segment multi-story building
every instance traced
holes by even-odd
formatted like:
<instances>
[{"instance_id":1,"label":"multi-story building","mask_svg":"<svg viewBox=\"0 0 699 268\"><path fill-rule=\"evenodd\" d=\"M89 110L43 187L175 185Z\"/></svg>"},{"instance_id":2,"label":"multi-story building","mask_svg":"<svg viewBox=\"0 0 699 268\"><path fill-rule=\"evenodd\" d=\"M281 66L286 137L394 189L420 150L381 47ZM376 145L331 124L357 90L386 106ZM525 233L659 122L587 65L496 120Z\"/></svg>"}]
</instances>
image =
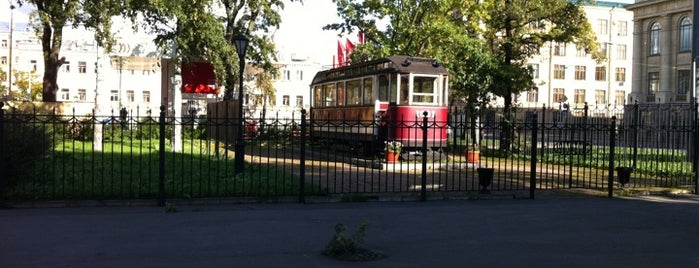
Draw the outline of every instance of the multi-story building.
<instances>
[{"instance_id":1,"label":"multi-story building","mask_svg":"<svg viewBox=\"0 0 699 268\"><path fill-rule=\"evenodd\" d=\"M161 54L153 44L151 37L134 34L130 31L116 34L117 43L112 52L106 54L103 48L97 46L90 31L66 27L60 56L65 57L65 62L59 70L57 100L78 108L79 113L86 114L97 108L99 113L103 115L117 114L122 107L145 116L146 112L158 113L161 103L170 103L174 100L182 100L182 114L196 113L200 115L206 113L206 103L221 100L223 94L201 94L183 93L178 96L174 95L170 79L163 78L161 67ZM321 69L321 65L305 58L280 52L277 64L279 71L273 82L275 90L273 95L265 94L255 87L254 80L250 78L254 68L246 67L245 94L245 111L248 116L287 119L300 116L300 110L310 108L309 86L316 72ZM8 72L10 68L14 71L35 71L40 75L35 83L41 83L44 68L40 41L26 23L16 23L11 31L8 23L0 23L0 68ZM0 77L1 82L9 84L9 77ZM24 90L12 85L11 91ZM11 52L13 61L9 61ZM10 45L10 36L13 40Z\"/></svg>"},{"instance_id":2,"label":"multi-story building","mask_svg":"<svg viewBox=\"0 0 699 268\"><path fill-rule=\"evenodd\" d=\"M522 92L516 99L517 105L521 107L540 107L544 106L558 108L566 103L573 107L580 107L585 104L603 106L621 106L630 102L627 96L631 91L631 84L630 74L632 70L633 36L633 13L625 9L623 3L596 1L598 2L582 6L597 37L600 49L605 53L607 60L602 62L597 62L583 50L570 43L562 43L550 42L541 49L539 54L531 58L528 62L533 71L535 87L531 90Z\"/></svg>"},{"instance_id":3,"label":"multi-story building","mask_svg":"<svg viewBox=\"0 0 699 268\"><path fill-rule=\"evenodd\" d=\"M631 98L640 103L690 103L695 96L692 87L692 73L693 5L693 0L637 0L634 4L630 4L625 7L634 14L634 52L633 56L634 66L632 75L633 83Z\"/></svg>"},{"instance_id":4,"label":"multi-story building","mask_svg":"<svg viewBox=\"0 0 699 268\"><path fill-rule=\"evenodd\" d=\"M83 114L90 113L96 108L100 114L118 113L121 108L144 113L149 111L157 112L161 103L161 81L160 56L149 38L125 34L116 35L117 44L111 53L107 53L94 41L92 32L80 28L76 29L65 27L63 34L63 40L60 57L65 57L65 61L59 69L58 81L57 101L69 103ZM42 83L44 68L41 43L27 23L16 23L11 29L8 23L1 23L0 28L0 67L7 72L37 72L38 78L30 83ZM7 77L2 77L2 83L6 83L19 99L23 99L25 89L19 88Z\"/></svg>"}]
</instances>

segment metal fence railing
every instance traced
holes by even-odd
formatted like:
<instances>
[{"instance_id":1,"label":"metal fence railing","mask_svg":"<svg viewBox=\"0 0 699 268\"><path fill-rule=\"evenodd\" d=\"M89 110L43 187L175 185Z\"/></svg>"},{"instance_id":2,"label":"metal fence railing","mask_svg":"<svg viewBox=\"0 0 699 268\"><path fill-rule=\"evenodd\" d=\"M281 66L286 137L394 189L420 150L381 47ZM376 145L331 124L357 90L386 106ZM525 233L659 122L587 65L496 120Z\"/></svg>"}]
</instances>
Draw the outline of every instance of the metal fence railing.
<instances>
[{"instance_id":1,"label":"metal fence railing","mask_svg":"<svg viewBox=\"0 0 699 268\"><path fill-rule=\"evenodd\" d=\"M213 199L244 198L248 200L276 200L292 198L304 202L308 197L340 196L344 198L372 198L381 195L421 199L446 195L466 196L492 192L524 192L533 198L537 190L582 188L612 191L619 188L632 189L663 187L687 188L696 192L697 182L695 149L697 144L696 107L692 105L645 106L629 105L622 111L598 111L587 106L572 110L546 109L517 110L510 116L504 116L497 110L482 110L473 115L455 108L447 122L436 122L427 117L391 125L379 120L330 122L314 120L312 115L303 111L288 118L246 118L244 125L244 171L235 171L235 137L239 118L217 118L190 116L177 117L133 111L114 116L74 115L3 110L0 115L0 155L4 163L0 167L0 202L22 202L40 200L154 200L163 205L166 199ZM426 141L403 149L399 162L386 162L382 140L361 143L351 137L355 133L378 137L382 127L395 130ZM427 132L445 128L448 136L438 142L426 142ZM326 133L337 130L336 135L313 135L320 128Z\"/></svg>"}]
</instances>

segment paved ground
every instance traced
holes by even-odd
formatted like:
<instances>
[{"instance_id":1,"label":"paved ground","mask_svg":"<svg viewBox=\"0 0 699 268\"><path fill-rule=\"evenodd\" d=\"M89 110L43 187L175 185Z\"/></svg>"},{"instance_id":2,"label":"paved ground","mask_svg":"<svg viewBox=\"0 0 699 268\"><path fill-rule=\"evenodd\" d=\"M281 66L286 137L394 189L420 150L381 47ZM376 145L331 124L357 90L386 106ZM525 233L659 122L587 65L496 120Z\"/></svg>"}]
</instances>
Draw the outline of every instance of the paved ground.
<instances>
[{"instance_id":1,"label":"paved ground","mask_svg":"<svg viewBox=\"0 0 699 268\"><path fill-rule=\"evenodd\" d=\"M178 207L178 213L166 213L161 207L99 207L10 209L0 210L0 267L426 267L699 267L699 197L695 196L671 197L602 198L598 197L569 198L507 199L448 201L297 204L214 205ZM352 232L363 220L369 223L365 241L368 248L384 253L388 257L377 261L356 263L332 260L320 254L332 235L336 223L346 224Z\"/></svg>"}]
</instances>

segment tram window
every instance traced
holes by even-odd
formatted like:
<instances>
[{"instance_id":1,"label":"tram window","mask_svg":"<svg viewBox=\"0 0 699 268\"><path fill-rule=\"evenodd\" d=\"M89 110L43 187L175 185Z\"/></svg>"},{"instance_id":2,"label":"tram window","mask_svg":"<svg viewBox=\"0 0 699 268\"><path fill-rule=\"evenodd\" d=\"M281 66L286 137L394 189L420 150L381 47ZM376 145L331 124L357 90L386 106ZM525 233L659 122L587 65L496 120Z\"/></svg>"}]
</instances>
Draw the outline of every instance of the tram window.
<instances>
[{"instance_id":1,"label":"tram window","mask_svg":"<svg viewBox=\"0 0 699 268\"><path fill-rule=\"evenodd\" d=\"M347 105L361 105L362 101L361 94L361 80L351 80L346 83L347 87Z\"/></svg>"},{"instance_id":2,"label":"tram window","mask_svg":"<svg viewBox=\"0 0 699 268\"><path fill-rule=\"evenodd\" d=\"M384 102L389 100L388 97L389 81L386 75L380 75L378 80L378 86L379 100Z\"/></svg>"},{"instance_id":3,"label":"tram window","mask_svg":"<svg viewBox=\"0 0 699 268\"><path fill-rule=\"evenodd\" d=\"M373 79L369 78L365 78L364 80L363 91L363 102L365 105L369 105L373 103L374 101L373 83Z\"/></svg>"},{"instance_id":4,"label":"tram window","mask_svg":"<svg viewBox=\"0 0 699 268\"><path fill-rule=\"evenodd\" d=\"M335 106L335 85L333 84L325 84L327 85L323 85L323 100L324 104L322 106L326 107L330 107Z\"/></svg>"},{"instance_id":5,"label":"tram window","mask_svg":"<svg viewBox=\"0 0 699 268\"><path fill-rule=\"evenodd\" d=\"M323 105L323 94L322 87L320 86L315 86L313 95L314 93L313 101L314 107L322 107Z\"/></svg>"},{"instance_id":6,"label":"tram window","mask_svg":"<svg viewBox=\"0 0 699 268\"><path fill-rule=\"evenodd\" d=\"M337 91L337 99L336 101L338 106L344 106L345 104L345 89L344 82L338 82L336 85Z\"/></svg>"},{"instance_id":7,"label":"tram window","mask_svg":"<svg viewBox=\"0 0 699 268\"><path fill-rule=\"evenodd\" d=\"M407 75L401 75L401 80L400 89L401 87L400 96L400 104L406 105L408 104L409 88L409 76Z\"/></svg>"},{"instance_id":8,"label":"tram window","mask_svg":"<svg viewBox=\"0 0 699 268\"><path fill-rule=\"evenodd\" d=\"M413 96L412 101L418 103L425 103L434 104L435 102L436 82L436 78L432 77L414 77L413 82Z\"/></svg>"},{"instance_id":9,"label":"tram window","mask_svg":"<svg viewBox=\"0 0 699 268\"><path fill-rule=\"evenodd\" d=\"M397 99L397 81L395 76L389 81L390 89L390 93L389 98L390 98L389 102L394 103L396 103Z\"/></svg>"}]
</instances>

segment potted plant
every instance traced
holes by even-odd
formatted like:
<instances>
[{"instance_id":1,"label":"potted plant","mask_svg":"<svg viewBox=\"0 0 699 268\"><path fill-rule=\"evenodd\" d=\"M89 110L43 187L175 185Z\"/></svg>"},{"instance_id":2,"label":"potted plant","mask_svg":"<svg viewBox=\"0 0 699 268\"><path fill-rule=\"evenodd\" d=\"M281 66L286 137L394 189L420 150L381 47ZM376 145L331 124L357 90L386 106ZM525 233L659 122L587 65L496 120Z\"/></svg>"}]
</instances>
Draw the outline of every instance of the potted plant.
<instances>
[{"instance_id":1,"label":"potted plant","mask_svg":"<svg viewBox=\"0 0 699 268\"><path fill-rule=\"evenodd\" d=\"M470 163L477 163L479 162L480 154L479 146L477 144L473 144L466 149L465 153L467 157L467 162Z\"/></svg>"},{"instance_id":2,"label":"potted plant","mask_svg":"<svg viewBox=\"0 0 699 268\"><path fill-rule=\"evenodd\" d=\"M402 148L403 144L397 141L385 141L385 149L386 159L389 163L398 161Z\"/></svg>"}]
</instances>

